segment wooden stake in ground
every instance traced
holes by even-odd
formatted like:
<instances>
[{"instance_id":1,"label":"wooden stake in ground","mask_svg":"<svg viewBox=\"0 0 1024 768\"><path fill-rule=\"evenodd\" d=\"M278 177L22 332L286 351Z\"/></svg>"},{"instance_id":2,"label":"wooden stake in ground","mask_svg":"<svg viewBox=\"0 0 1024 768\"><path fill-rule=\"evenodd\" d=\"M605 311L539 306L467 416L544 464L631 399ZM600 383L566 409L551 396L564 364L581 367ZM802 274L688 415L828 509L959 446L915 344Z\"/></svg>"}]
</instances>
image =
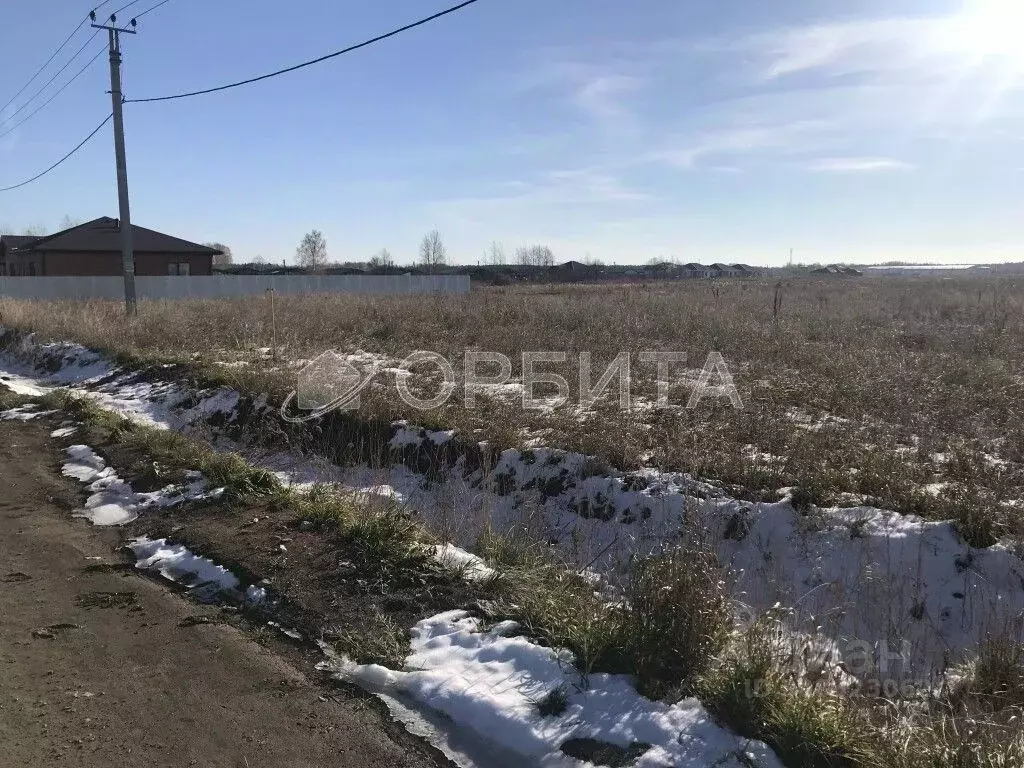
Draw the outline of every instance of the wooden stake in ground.
<instances>
[{"instance_id":1,"label":"wooden stake in ground","mask_svg":"<svg viewBox=\"0 0 1024 768\"><path fill-rule=\"evenodd\" d=\"M270 297L272 332L272 343L271 352L273 361L276 362L277 358L276 354L277 350L276 312L275 303L275 291L272 287L266 290Z\"/></svg>"}]
</instances>

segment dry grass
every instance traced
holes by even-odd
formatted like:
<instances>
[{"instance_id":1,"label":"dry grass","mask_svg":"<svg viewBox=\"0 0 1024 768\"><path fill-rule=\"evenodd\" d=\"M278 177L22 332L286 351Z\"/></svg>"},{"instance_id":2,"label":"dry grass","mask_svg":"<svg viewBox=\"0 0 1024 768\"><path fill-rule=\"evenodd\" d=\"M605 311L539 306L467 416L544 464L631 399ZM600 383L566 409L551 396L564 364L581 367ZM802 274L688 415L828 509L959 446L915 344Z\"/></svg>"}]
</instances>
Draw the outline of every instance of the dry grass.
<instances>
[{"instance_id":1,"label":"dry grass","mask_svg":"<svg viewBox=\"0 0 1024 768\"><path fill-rule=\"evenodd\" d=\"M519 374L518 355L527 350L565 350L570 361L556 369L574 383L581 351L592 352L596 373L623 350L633 354L634 396L654 398L654 367L637 362L641 350L684 351L698 369L712 349L724 354L747 406L742 412L718 403L687 411L688 384L680 383L669 392L674 407L623 413L605 403L584 414L568 407L549 413L524 412L517 403L485 398L470 412L456 398L436 412L410 412L387 387L366 397L365 413L384 418L408 417L427 426L452 427L508 447L538 433L547 444L592 453L626 470L642 464L690 471L726 483L740 496L767 498L783 485L801 485L800 498L818 504L835 502L844 493L900 511L956 519L967 541L983 546L1022 527L1008 503L1024 497L1024 284L1011 280L886 279L792 282L784 287L782 315L773 318L774 282L760 281L480 289L466 296L367 297L353 296L286 298L277 300L277 340L284 358L306 360L328 349L363 350L399 358L418 348L442 352L459 372L466 349L483 349L508 354ZM268 302L249 300L145 303L137 320L126 322L117 303L39 303L0 301L0 321L6 327L37 331L45 338L75 340L128 361L177 360L241 387L282 393L294 386L294 372L259 353L273 339Z\"/></svg>"},{"instance_id":2,"label":"dry grass","mask_svg":"<svg viewBox=\"0 0 1024 768\"><path fill-rule=\"evenodd\" d=\"M793 673L794 642L778 618L766 615L744 631L733 631L728 594L723 575L695 532L682 547L636 563L628 586L614 601L594 592L594 585L552 558L549 548L525 531L484 540L479 548L503 574L495 585L497 602L533 636L573 651L582 672L615 671L634 675L641 690L659 697L697 693L715 715L743 734L767 741L788 766L822 768L871 766L957 768L1009 768L1024 765L1024 730L1021 721L1024 693L1024 654L1015 635L989 637L955 688L917 701L887 702L837 690L824 680ZM136 426L83 400L51 395L45 403L70 409L79 418L103 429L146 461L199 469L235 489L231 502L266 500L343 538L362 572L379 576L382 584L418 577L434 567L420 545L430 537L397 509L384 514L363 509L351 499L319 486L304 495L284 489L237 457L213 454L206 445L184 436ZM406 631L383 614L375 617L374 633L338 636L340 645L361 660L395 664L403 659L407 645ZM538 704L557 712L557 700Z\"/></svg>"}]
</instances>

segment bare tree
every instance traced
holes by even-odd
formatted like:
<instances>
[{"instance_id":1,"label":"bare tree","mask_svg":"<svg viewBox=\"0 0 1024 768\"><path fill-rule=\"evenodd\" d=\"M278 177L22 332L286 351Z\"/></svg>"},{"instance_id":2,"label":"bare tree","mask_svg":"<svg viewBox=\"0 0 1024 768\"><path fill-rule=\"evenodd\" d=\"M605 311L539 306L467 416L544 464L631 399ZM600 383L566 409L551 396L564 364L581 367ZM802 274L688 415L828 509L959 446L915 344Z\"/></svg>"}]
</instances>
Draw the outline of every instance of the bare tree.
<instances>
[{"instance_id":1,"label":"bare tree","mask_svg":"<svg viewBox=\"0 0 1024 768\"><path fill-rule=\"evenodd\" d=\"M213 266L227 266L233 264L233 256L231 248L225 244L217 242L209 242L203 244L209 248L221 251L221 254L213 256Z\"/></svg>"},{"instance_id":2,"label":"bare tree","mask_svg":"<svg viewBox=\"0 0 1024 768\"><path fill-rule=\"evenodd\" d=\"M383 248L378 252L369 260L368 264L370 268L374 269L378 268L391 267L395 266L395 261L387 248Z\"/></svg>"},{"instance_id":3,"label":"bare tree","mask_svg":"<svg viewBox=\"0 0 1024 768\"><path fill-rule=\"evenodd\" d=\"M313 229L304 236L296 252L298 262L300 266L314 272L321 271L327 263L327 243L321 231Z\"/></svg>"},{"instance_id":4,"label":"bare tree","mask_svg":"<svg viewBox=\"0 0 1024 768\"><path fill-rule=\"evenodd\" d=\"M446 264L446 250L438 230L435 229L424 236L420 246L420 260L421 264L429 269Z\"/></svg>"},{"instance_id":5,"label":"bare tree","mask_svg":"<svg viewBox=\"0 0 1024 768\"><path fill-rule=\"evenodd\" d=\"M554 263L554 256L552 251L549 247L541 245L535 245L531 246L518 248L516 252L516 260L519 264L531 266L552 266Z\"/></svg>"},{"instance_id":6,"label":"bare tree","mask_svg":"<svg viewBox=\"0 0 1024 768\"><path fill-rule=\"evenodd\" d=\"M62 231L76 227L84 223L83 220L73 217L68 214L65 214L61 221L59 231Z\"/></svg>"},{"instance_id":7,"label":"bare tree","mask_svg":"<svg viewBox=\"0 0 1024 768\"><path fill-rule=\"evenodd\" d=\"M507 258L505 249L503 244L497 241L493 241L489 247L485 252L484 257L484 263L490 265L502 265L506 264Z\"/></svg>"},{"instance_id":8,"label":"bare tree","mask_svg":"<svg viewBox=\"0 0 1024 768\"><path fill-rule=\"evenodd\" d=\"M35 237L42 237L46 235L46 229L43 225L36 224L24 228L21 235Z\"/></svg>"}]
</instances>

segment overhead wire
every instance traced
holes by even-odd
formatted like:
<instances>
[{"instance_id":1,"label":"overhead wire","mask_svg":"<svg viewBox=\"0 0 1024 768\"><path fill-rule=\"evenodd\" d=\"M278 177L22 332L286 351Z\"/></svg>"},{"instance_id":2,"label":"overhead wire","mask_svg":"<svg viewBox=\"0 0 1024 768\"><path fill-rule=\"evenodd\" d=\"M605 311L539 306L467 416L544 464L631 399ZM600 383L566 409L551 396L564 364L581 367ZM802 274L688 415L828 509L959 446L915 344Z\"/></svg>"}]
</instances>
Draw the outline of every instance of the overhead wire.
<instances>
[{"instance_id":1,"label":"overhead wire","mask_svg":"<svg viewBox=\"0 0 1024 768\"><path fill-rule=\"evenodd\" d=\"M17 184L2 188L0 188L0 192L5 192L17 189L25 186L45 176L54 170L84 147L110 120L113 116L112 112L73 149L59 160L45 170L31 178Z\"/></svg>"},{"instance_id":2,"label":"overhead wire","mask_svg":"<svg viewBox=\"0 0 1024 768\"><path fill-rule=\"evenodd\" d=\"M96 30L76 52L42 87L38 89L34 95L22 103L22 105L5 117L0 120L0 126L11 121L15 117L19 114L30 104L66 70L71 64L89 45L96 37L101 30Z\"/></svg>"},{"instance_id":3,"label":"overhead wire","mask_svg":"<svg viewBox=\"0 0 1024 768\"><path fill-rule=\"evenodd\" d=\"M171 0L161 0L154 5L138 14L134 15L134 19L138 20L139 19L162 6Z\"/></svg>"},{"instance_id":4,"label":"overhead wire","mask_svg":"<svg viewBox=\"0 0 1024 768\"><path fill-rule=\"evenodd\" d=\"M346 48L291 66L276 71L216 87L176 94L148 98L128 99L124 103L144 103L174 100L218 92L265 80L311 66L366 47L424 25L474 4L480 0L463 0L465 1L424 18Z\"/></svg>"},{"instance_id":5,"label":"overhead wire","mask_svg":"<svg viewBox=\"0 0 1024 768\"><path fill-rule=\"evenodd\" d=\"M29 79L0 109L0 113L7 109L39 76L54 60L78 32L90 19L90 15L88 14L83 17L72 31L63 41L44 63ZM93 9L93 13L112 1L110 0L103 0Z\"/></svg>"},{"instance_id":6,"label":"overhead wire","mask_svg":"<svg viewBox=\"0 0 1024 768\"><path fill-rule=\"evenodd\" d=\"M217 92L265 80L311 66L369 46L454 13L480 1L478 0L466 0L436 13L377 36L326 55L269 73L217 87L173 95L136 99L126 99L123 103L141 103L179 99ZM0 192L6 192L23 187L47 175L83 148L113 116L112 112L72 150L44 171L18 184L0 188ZM95 37L99 29L38 92L13 114L0 123L7 122L33 100L64 71ZM43 104L16 125L20 125L49 103L75 80L102 54L102 50ZM170 0L161 0L133 18L139 18L166 4ZM116 11L114 15L136 4L139 0L133 0ZM66 40L46 65L48 65L68 42ZM97 9L110 1L104 0ZM84 21L75 29L77 33Z\"/></svg>"},{"instance_id":7,"label":"overhead wire","mask_svg":"<svg viewBox=\"0 0 1024 768\"><path fill-rule=\"evenodd\" d=\"M51 103L66 89L74 82L94 63L104 54L107 52L107 46L103 45L97 52L82 68L56 91L44 102L27 115L4 131L0 133L0 138L5 137L27 122L39 112Z\"/></svg>"}]
</instances>

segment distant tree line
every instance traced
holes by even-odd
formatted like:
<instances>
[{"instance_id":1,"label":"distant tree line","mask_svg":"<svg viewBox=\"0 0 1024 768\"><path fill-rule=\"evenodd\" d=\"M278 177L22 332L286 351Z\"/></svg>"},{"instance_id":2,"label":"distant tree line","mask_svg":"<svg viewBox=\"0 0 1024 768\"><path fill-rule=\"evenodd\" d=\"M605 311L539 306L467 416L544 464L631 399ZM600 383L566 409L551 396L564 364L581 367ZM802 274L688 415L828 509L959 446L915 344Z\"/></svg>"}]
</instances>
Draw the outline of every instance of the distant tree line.
<instances>
[{"instance_id":1,"label":"distant tree line","mask_svg":"<svg viewBox=\"0 0 1024 768\"><path fill-rule=\"evenodd\" d=\"M395 268L396 262L388 248L383 248L364 262L330 262L326 239L321 231L315 229L305 234L296 250L296 259L299 266L314 272L322 271L330 266L365 266L371 269ZM448 251L439 230L435 228L424 235L419 245L417 264L428 271L448 264ZM518 248L515 253L515 264L535 266L553 266L554 254L549 247L542 245L532 245ZM484 253L483 263L490 265L503 265L508 263L507 254L503 244L495 240Z\"/></svg>"}]
</instances>

